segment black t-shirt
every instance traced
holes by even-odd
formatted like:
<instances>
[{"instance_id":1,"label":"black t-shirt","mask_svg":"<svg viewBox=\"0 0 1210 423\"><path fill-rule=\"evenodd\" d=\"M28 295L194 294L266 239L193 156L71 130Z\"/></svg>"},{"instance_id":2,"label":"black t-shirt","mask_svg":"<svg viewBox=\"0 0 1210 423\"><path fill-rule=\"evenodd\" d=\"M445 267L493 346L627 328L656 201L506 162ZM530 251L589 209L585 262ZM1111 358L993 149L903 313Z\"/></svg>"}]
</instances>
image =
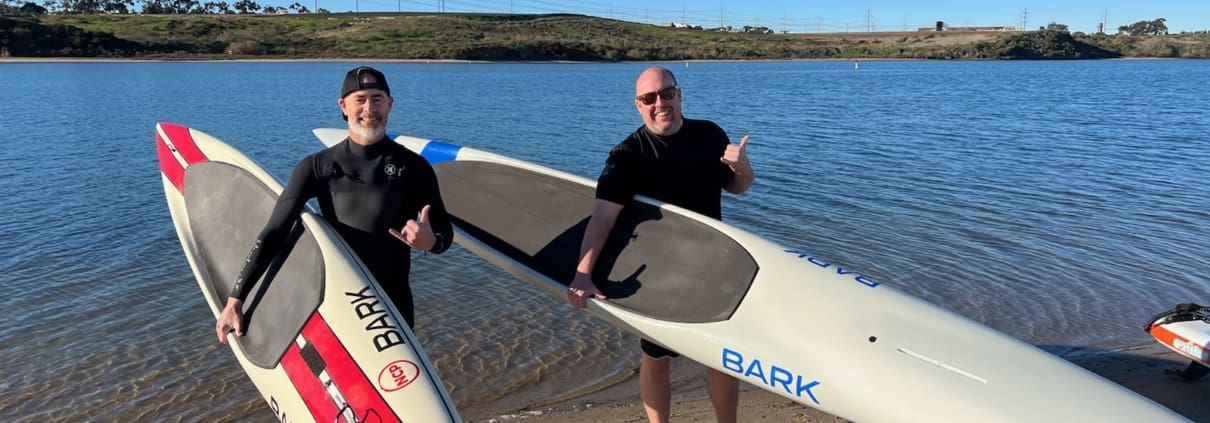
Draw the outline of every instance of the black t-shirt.
<instances>
[{"instance_id":1,"label":"black t-shirt","mask_svg":"<svg viewBox=\"0 0 1210 423\"><path fill-rule=\"evenodd\" d=\"M721 220L721 191L734 176L730 167L720 161L730 142L725 132L713 122L705 120L684 119L681 129L671 136L660 136L652 133L643 125L612 149L597 183L596 198L626 205L635 194L641 194Z\"/></svg>"},{"instance_id":2,"label":"black t-shirt","mask_svg":"<svg viewBox=\"0 0 1210 423\"><path fill-rule=\"evenodd\" d=\"M389 229L401 229L408 219L416 219L423 205L430 205L429 221L438 240L431 252L438 253L447 250L453 238L452 226L440 195L437 179L431 166L424 158L385 137L374 145L364 146L348 140L304 158L297 166L277 202L269 220L253 247L230 295L244 300L252 284L244 281L257 280L280 250L303 205L312 198L316 198L324 218L341 236L385 289L411 297L408 282L410 267L410 247L389 233ZM396 304L405 301L410 304L411 298L396 298L392 297Z\"/></svg>"}]
</instances>

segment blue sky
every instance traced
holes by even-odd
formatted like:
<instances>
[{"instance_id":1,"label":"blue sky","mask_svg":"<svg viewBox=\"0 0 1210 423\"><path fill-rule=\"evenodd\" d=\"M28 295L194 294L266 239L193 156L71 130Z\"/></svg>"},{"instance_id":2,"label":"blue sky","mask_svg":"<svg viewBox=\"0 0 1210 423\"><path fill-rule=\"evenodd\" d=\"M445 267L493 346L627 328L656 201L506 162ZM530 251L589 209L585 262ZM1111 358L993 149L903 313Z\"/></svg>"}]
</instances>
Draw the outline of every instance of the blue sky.
<instances>
[{"instance_id":1,"label":"blue sky","mask_svg":"<svg viewBox=\"0 0 1210 423\"><path fill-rule=\"evenodd\" d=\"M354 11L419 11L529 13L575 13L657 24L664 22L681 21L706 27L729 26L765 26L777 31L806 32L887 31L933 26L938 19L952 26L1010 26L1034 29L1052 22L1067 24L1072 31L1095 32L1098 23L1107 18L1106 32L1115 33L1117 27L1143 20L1165 19L1170 32L1210 30L1210 0L1120 0L978 1L849 0L843 1L797 0L749 1L721 0L653 2L633 0L297 0L311 10L317 6L333 12ZM288 5L296 0L261 0L262 5Z\"/></svg>"}]
</instances>

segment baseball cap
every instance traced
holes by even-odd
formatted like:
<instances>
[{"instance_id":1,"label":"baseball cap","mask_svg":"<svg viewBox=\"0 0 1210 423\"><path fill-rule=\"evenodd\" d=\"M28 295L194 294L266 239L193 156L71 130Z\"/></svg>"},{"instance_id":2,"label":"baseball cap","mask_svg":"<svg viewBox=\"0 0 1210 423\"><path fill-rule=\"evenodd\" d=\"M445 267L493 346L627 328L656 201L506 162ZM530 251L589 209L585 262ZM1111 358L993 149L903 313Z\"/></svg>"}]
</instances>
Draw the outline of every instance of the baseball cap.
<instances>
[{"instance_id":1,"label":"baseball cap","mask_svg":"<svg viewBox=\"0 0 1210 423\"><path fill-rule=\"evenodd\" d=\"M383 73L373 68L366 66L362 66L352 69L347 73L342 85L341 94L341 99L355 91L365 89L380 89L386 92L389 97L390 89L386 79ZM373 80L368 80L371 76Z\"/></svg>"},{"instance_id":2,"label":"baseball cap","mask_svg":"<svg viewBox=\"0 0 1210 423\"><path fill-rule=\"evenodd\" d=\"M373 68L366 66L362 66L352 69L347 73L342 85L341 94L342 99L355 91L366 89L382 89L390 97L390 89L386 79L383 73ZM343 119L347 120L347 114L341 113Z\"/></svg>"}]
</instances>

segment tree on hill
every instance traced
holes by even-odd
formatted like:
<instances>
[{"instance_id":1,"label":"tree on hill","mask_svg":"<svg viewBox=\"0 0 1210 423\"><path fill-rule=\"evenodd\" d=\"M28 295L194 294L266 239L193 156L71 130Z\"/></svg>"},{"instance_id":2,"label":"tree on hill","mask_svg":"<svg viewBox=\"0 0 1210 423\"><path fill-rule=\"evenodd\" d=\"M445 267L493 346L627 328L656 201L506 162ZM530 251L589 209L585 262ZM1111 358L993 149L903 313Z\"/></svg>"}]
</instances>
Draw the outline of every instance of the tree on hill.
<instances>
[{"instance_id":1,"label":"tree on hill","mask_svg":"<svg viewBox=\"0 0 1210 423\"><path fill-rule=\"evenodd\" d=\"M213 1L207 1L202 5L202 9L209 14L233 14L234 12L228 3L224 1L215 2Z\"/></svg>"},{"instance_id":2,"label":"tree on hill","mask_svg":"<svg viewBox=\"0 0 1210 423\"><path fill-rule=\"evenodd\" d=\"M1139 21L1129 25L1123 25L1118 28L1119 32L1134 36L1145 35L1164 35L1168 34L1168 30L1165 18L1161 18L1151 21Z\"/></svg>"},{"instance_id":3,"label":"tree on hill","mask_svg":"<svg viewBox=\"0 0 1210 423\"><path fill-rule=\"evenodd\" d=\"M1069 25L1053 22L1044 27L1039 30L1055 31L1064 32L1069 32Z\"/></svg>"},{"instance_id":4,"label":"tree on hill","mask_svg":"<svg viewBox=\"0 0 1210 423\"><path fill-rule=\"evenodd\" d=\"M114 14L127 14L132 12L134 7L134 0L109 0L101 2L102 9L105 13Z\"/></svg>"},{"instance_id":5,"label":"tree on hill","mask_svg":"<svg viewBox=\"0 0 1210 423\"><path fill-rule=\"evenodd\" d=\"M233 5L236 11L241 14L245 14L254 13L261 10L262 8L259 4L252 0L237 0Z\"/></svg>"},{"instance_id":6,"label":"tree on hill","mask_svg":"<svg viewBox=\"0 0 1210 423\"><path fill-rule=\"evenodd\" d=\"M26 2L22 3L17 1L0 3L0 15L16 15L31 16L44 15L48 13L48 10L44 7L32 2Z\"/></svg>"}]
</instances>

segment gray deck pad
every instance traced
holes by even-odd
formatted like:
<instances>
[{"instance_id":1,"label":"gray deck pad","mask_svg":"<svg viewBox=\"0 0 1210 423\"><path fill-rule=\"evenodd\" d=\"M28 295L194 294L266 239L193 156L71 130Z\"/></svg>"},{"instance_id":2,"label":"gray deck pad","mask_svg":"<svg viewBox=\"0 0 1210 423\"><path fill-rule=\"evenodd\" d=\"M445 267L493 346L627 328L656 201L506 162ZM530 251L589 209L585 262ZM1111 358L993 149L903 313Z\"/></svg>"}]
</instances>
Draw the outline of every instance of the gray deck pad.
<instances>
[{"instance_id":1,"label":"gray deck pad","mask_svg":"<svg viewBox=\"0 0 1210 423\"><path fill-rule=\"evenodd\" d=\"M757 272L757 265L744 248L728 236L691 218L666 211L646 203L634 201L623 210L595 268L593 277L599 289L617 305L650 317L675 322L700 323L727 320L742 300ZM595 190L589 186L507 165L476 161L446 161L435 166L445 203L456 224L466 233L515 260L564 285L572 280L581 242L595 199Z\"/></svg>"},{"instance_id":2,"label":"gray deck pad","mask_svg":"<svg viewBox=\"0 0 1210 423\"><path fill-rule=\"evenodd\" d=\"M203 162L187 167L185 175L185 201L191 227L200 257L199 264L212 295L222 308L253 243L267 221L278 196L251 174L236 166L217 162ZM263 368L274 368L321 300L324 270L322 256L312 235L297 223L283 252L253 288L244 305L244 326L246 335L239 340L250 361Z\"/></svg>"}]
</instances>

